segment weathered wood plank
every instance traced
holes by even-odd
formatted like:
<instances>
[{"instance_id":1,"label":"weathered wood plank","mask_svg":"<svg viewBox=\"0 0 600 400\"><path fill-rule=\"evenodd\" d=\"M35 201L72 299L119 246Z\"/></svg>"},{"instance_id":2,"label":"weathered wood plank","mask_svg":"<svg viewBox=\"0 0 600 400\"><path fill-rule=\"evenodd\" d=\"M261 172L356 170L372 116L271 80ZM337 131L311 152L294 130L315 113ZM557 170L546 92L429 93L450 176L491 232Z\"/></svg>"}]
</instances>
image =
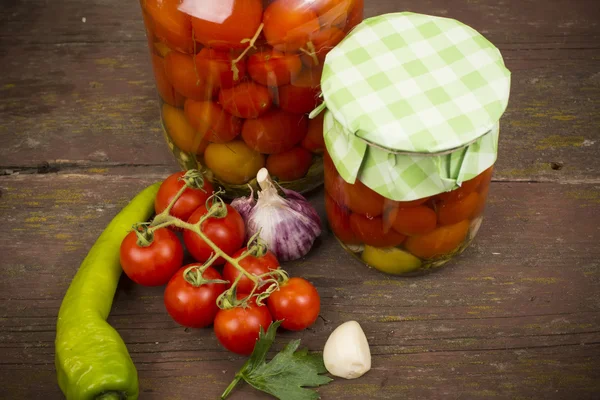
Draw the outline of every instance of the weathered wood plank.
<instances>
[{"instance_id":1,"label":"weathered wood plank","mask_svg":"<svg viewBox=\"0 0 600 400\"><path fill-rule=\"evenodd\" d=\"M156 100L138 5L135 1L115 7L108 0L85 3L67 1L58 3L14 2L0 12L0 59L5 67L0 78L0 134L4 139L0 151L0 167L7 169L34 168L43 163L59 164L86 163L90 166L99 163L133 165L175 165L161 136ZM482 31L502 49L508 66L514 71L512 100L504 120L497 177L504 180L569 181L595 182L600 165L596 154L600 145L600 117L598 104L600 97L600 26L597 22L598 11L593 0L581 1L574 4L566 0L554 1L552 7L538 7L534 1L517 2L500 5L490 0L448 6L447 2L432 0L415 5L414 11L457 17ZM393 11L405 6L397 2L381 0L367 4L367 15ZM86 24L80 18L87 15Z\"/></svg>"},{"instance_id":2,"label":"weathered wood plank","mask_svg":"<svg viewBox=\"0 0 600 400\"><path fill-rule=\"evenodd\" d=\"M597 44L599 12L595 0L553 0L541 8L537 0L528 0L501 3L491 0L452 3L442 0L426 0L412 3L396 0L377 0L365 2L365 16L371 16L390 12L409 11L456 18L461 20L486 34L499 37L499 44L515 42L537 44L547 43L564 46L571 44ZM129 41L143 41L143 28L139 3L134 1L117 5L112 0L94 0L83 3L71 0L56 2L47 2L40 0L7 0L0 12L0 43L17 44L111 43Z\"/></svg>"},{"instance_id":3,"label":"weathered wood plank","mask_svg":"<svg viewBox=\"0 0 600 400\"><path fill-rule=\"evenodd\" d=\"M343 252L328 232L305 260L285 266L294 275L302 275L317 285L322 297L322 316L314 327L302 333L282 333L275 344L278 349L291 338L301 338L310 349L320 350L333 327L351 318L361 322L372 346L374 370L358 381L338 381L320 391L324 398L457 398L572 398L591 399L600 395L600 267L600 223L600 186L592 184L494 183L493 187L485 222L473 247L446 269L428 276L408 279L392 278L367 269ZM60 398L53 369L53 347L55 320L62 296L83 257L105 225L129 199L146 184L161 178L160 167L153 171L124 168L130 174L59 174L0 177L0 214L7 225L7 234L0 237L2 288L0 295L0 346L3 352L0 398ZM200 389L209 398L217 397L244 360L221 349L210 330L185 330L172 322L162 306L162 288L142 288L123 278L109 319L126 341L139 372L144 399L185 399L194 397ZM245 387L231 398L247 399L263 398ZM310 196L323 214L320 192ZM36 379L35 386L19 378L25 374Z\"/></svg>"}]
</instances>

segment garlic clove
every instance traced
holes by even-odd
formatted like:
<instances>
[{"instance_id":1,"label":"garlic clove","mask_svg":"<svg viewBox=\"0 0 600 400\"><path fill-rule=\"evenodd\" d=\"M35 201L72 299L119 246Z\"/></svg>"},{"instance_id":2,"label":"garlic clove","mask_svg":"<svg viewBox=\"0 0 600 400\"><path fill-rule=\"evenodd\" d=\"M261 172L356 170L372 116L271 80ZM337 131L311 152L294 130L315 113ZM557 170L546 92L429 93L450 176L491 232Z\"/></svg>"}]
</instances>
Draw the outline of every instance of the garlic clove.
<instances>
[{"instance_id":1,"label":"garlic clove","mask_svg":"<svg viewBox=\"0 0 600 400\"><path fill-rule=\"evenodd\" d=\"M330 335L324 347L323 356L325 367L332 375L347 379L354 379L363 375L371 369L371 355L369 345L366 337L359 323L355 321L348 321L337 327Z\"/></svg>"}]
</instances>

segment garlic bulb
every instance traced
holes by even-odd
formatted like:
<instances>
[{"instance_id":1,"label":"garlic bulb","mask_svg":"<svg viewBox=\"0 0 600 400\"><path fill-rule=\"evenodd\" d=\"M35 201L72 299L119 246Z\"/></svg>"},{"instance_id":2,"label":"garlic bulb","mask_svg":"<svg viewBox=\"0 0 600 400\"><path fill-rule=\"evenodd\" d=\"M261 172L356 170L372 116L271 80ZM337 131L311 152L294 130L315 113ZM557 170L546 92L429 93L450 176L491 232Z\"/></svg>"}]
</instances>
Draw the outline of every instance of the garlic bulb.
<instances>
[{"instance_id":1,"label":"garlic bulb","mask_svg":"<svg viewBox=\"0 0 600 400\"><path fill-rule=\"evenodd\" d=\"M332 375L348 379L354 379L360 377L370 370L371 366L371 355L369 345L366 337L359 323L355 321L350 321L341 325L334 330L329 337L324 347L323 356L325 367Z\"/></svg>"},{"instance_id":2,"label":"garlic bulb","mask_svg":"<svg viewBox=\"0 0 600 400\"><path fill-rule=\"evenodd\" d=\"M315 240L321 233L321 221L313 206L300 194L290 190L282 189L287 198L280 197L275 185L270 178L267 169L263 168L257 173L257 180L261 189L258 193L258 199L254 200L253 196L234 200L231 204L242 216L246 224L248 238L260 231L260 237L267 245L270 251L274 253L280 262L295 260L305 256L311 248Z\"/></svg>"}]
</instances>

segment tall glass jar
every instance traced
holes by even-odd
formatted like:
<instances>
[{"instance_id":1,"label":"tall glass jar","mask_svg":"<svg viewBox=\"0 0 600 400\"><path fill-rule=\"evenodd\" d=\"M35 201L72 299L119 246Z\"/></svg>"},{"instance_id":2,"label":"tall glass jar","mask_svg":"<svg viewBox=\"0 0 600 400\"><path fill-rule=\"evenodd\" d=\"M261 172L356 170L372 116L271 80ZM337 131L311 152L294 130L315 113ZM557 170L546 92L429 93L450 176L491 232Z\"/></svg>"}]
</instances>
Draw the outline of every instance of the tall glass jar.
<instances>
[{"instance_id":1,"label":"tall glass jar","mask_svg":"<svg viewBox=\"0 0 600 400\"><path fill-rule=\"evenodd\" d=\"M225 188L228 196L246 194L259 169L266 166L270 174L285 187L301 192L317 187L323 182L322 156L324 148L322 119L309 120L307 116L320 102L320 82L325 55L336 45L363 19L363 0L140 0L151 53L151 60L161 104L161 118L167 142L183 169L200 168L212 182Z\"/></svg>"}]
</instances>

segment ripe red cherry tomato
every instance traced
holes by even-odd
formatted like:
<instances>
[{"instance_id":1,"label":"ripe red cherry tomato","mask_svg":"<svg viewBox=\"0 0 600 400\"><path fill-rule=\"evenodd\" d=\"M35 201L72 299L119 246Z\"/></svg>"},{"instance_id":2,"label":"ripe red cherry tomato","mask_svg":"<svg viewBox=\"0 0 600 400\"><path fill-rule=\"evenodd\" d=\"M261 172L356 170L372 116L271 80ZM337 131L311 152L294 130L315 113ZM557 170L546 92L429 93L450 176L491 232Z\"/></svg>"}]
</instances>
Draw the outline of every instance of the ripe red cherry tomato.
<instances>
[{"instance_id":1,"label":"ripe red cherry tomato","mask_svg":"<svg viewBox=\"0 0 600 400\"><path fill-rule=\"evenodd\" d=\"M190 16L179 10L178 9L180 0L144 0L142 3L150 18L147 19L151 26L148 26L161 41L165 43L170 47L186 53L193 53L192 25Z\"/></svg>"},{"instance_id":2,"label":"ripe red cherry tomato","mask_svg":"<svg viewBox=\"0 0 600 400\"><path fill-rule=\"evenodd\" d=\"M294 277L281 285L279 289L273 292L268 299L268 307L271 314L275 320L283 320L281 326L286 329L296 331L305 329L313 325L318 317L320 309L320 297L315 287L305 279Z\"/></svg>"},{"instance_id":3,"label":"ripe red cherry tomato","mask_svg":"<svg viewBox=\"0 0 600 400\"><path fill-rule=\"evenodd\" d=\"M341 42L345 35L343 31L335 27L323 29L311 37L311 42L314 48L314 54L303 54L301 58L305 65L310 66L323 65L327 54L338 44ZM311 53L310 49L308 53Z\"/></svg>"},{"instance_id":4,"label":"ripe red cherry tomato","mask_svg":"<svg viewBox=\"0 0 600 400\"><path fill-rule=\"evenodd\" d=\"M207 101L196 101L189 99L185 101L184 110L186 117L190 124L198 133L202 135L203 139L215 143L225 143L231 141L241 133L242 121L237 117L230 114L215 102Z\"/></svg>"},{"instance_id":5,"label":"ripe red cherry tomato","mask_svg":"<svg viewBox=\"0 0 600 400\"><path fill-rule=\"evenodd\" d=\"M194 264L183 267L175 273L168 283L164 295L164 302L168 313L175 321L181 325L192 328L202 328L212 324L219 309L216 303L217 298L225 291L226 285L222 283L206 283L196 287L185 279L184 272ZM202 277L207 280L222 280L221 276L213 267L209 267L202 273ZM198 267L202 266L198 263Z\"/></svg>"},{"instance_id":6,"label":"ripe red cherry tomato","mask_svg":"<svg viewBox=\"0 0 600 400\"><path fill-rule=\"evenodd\" d=\"M182 95L176 92L172 84L170 83L166 74L164 59L155 54L152 54L152 62L154 75L157 89L162 100L166 103L174 107L179 107L183 106L185 99Z\"/></svg>"},{"instance_id":7,"label":"ripe red cherry tomato","mask_svg":"<svg viewBox=\"0 0 600 400\"><path fill-rule=\"evenodd\" d=\"M251 82L245 82L229 89L221 89L219 96L219 102L226 111L237 117L244 118L256 118L268 111L272 104L272 98L269 89L264 86Z\"/></svg>"},{"instance_id":8,"label":"ripe red cherry tomato","mask_svg":"<svg viewBox=\"0 0 600 400\"><path fill-rule=\"evenodd\" d=\"M261 327L266 331L272 322L272 318L267 306L259 306L252 302L247 308L238 307L230 309L223 309L218 311L214 321L214 331L217 338L222 345L228 350L241 355L250 355L254 349Z\"/></svg>"},{"instance_id":9,"label":"ripe red cherry tomato","mask_svg":"<svg viewBox=\"0 0 600 400\"><path fill-rule=\"evenodd\" d=\"M252 275L259 276L279 268L279 262L273 253L267 250L267 253L261 257L250 255L239 261L240 266ZM232 283L236 280L241 273L234 266L226 262L223 272L224 279ZM240 280L237 287L238 293L245 294L250 294L254 286L253 282L244 275ZM242 248L231 257L235 258L239 257L247 248ZM264 286L258 289L257 289L255 293L263 293L269 286Z\"/></svg>"},{"instance_id":10,"label":"ripe red cherry tomato","mask_svg":"<svg viewBox=\"0 0 600 400\"><path fill-rule=\"evenodd\" d=\"M226 205L227 211L227 216L223 218L209 217L201 226L202 232L216 245L224 252L230 256L242 247L245 237L245 227L243 219L237 211L229 205ZM214 252L210 246L199 236L195 233L185 229L183 236L186 247L192 256L199 262L204 262L208 260ZM194 212L189 219L188 222L193 224L199 221L201 217L209 212L204 204ZM222 265L226 261L220 256L213 265Z\"/></svg>"},{"instance_id":11,"label":"ripe red cherry tomato","mask_svg":"<svg viewBox=\"0 0 600 400\"><path fill-rule=\"evenodd\" d=\"M266 86L274 87L289 84L292 80L302 70L302 61L298 55L281 53L275 50L270 51L264 51L256 53L249 57L247 66L248 72L254 81Z\"/></svg>"},{"instance_id":12,"label":"ripe red cherry tomato","mask_svg":"<svg viewBox=\"0 0 600 400\"><path fill-rule=\"evenodd\" d=\"M319 31L320 25L318 16L311 8L307 7L305 0L276 0L268 6L264 13L263 21L264 25L264 35L270 45L277 50L292 53L305 46L309 41L310 36Z\"/></svg>"},{"instance_id":13,"label":"ripe red cherry tomato","mask_svg":"<svg viewBox=\"0 0 600 400\"><path fill-rule=\"evenodd\" d=\"M242 130L242 136L247 145L254 150L264 154L275 154L290 150L303 140L306 135L308 128L308 119L302 115L294 114L279 110L273 109L257 119L249 119L245 121Z\"/></svg>"},{"instance_id":14,"label":"ripe red cherry tomato","mask_svg":"<svg viewBox=\"0 0 600 400\"><path fill-rule=\"evenodd\" d=\"M372 218L359 214L354 213L350 217L350 224L354 233L360 241L374 247L391 247L396 246L404 242L407 236L397 232L390 227L387 230L381 217Z\"/></svg>"},{"instance_id":15,"label":"ripe red cherry tomato","mask_svg":"<svg viewBox=\"0 0 600 400\"><path fill-rule=\"evenodd\" d=\"M156 229L153 235L153 239L150 245L145 247L138 245L138 238L135 231L130 232L125 238L121 244L120 249L120 262L123 269L127 276L135 282L144 286L160 286L166 284L177 270L182 266L183 258L183 248L178 238L173 232L166 228Z\"/></svg>"},{"instance_id":16,"label":"ripe red cherry tomato","mask_svg":"<svg viewBox=\"0 0 600 400\"><path fill-rule=\"evenodd\" d=\"M237 84L245 77L246 71L246 63L244 59L236 63L238 70L237 74L233 73L232 66L233 57L230 52L204 48L195 56L195 61L198 77L204 81L207 87L216 88L230 88Z\"/></svg>"},{"instance_id":17,"label":"ripe red cherry tomato","mask_svg":"<svg viewBox=\"0 0 600 400\"><path fill-rule=\"evenodd\" d=\"M281 181L293 181L303 178L307 173L312 163L312 155L309 151L302 147L296 147L288 151L282 153L270 155L267 159L266 166L270 173Z\"/></svg>"},{"instance_id":18,"label":"ripe red cherry tomato","mask_svg":"<svg viewBox=\"0 0 600 400\"><path fill-rule=\"evenodd\" d=\"M227 50L233 48L241 49L247 47L248 43L242 41L253 37L258 29L263 15L262 0L234 0L226 2L225 7L217 5L216 8L222 12L214 13L215 8L211 3L215 0L210 0L209 5L198 2L198 13L192 17L192 25L194 32L194 36L197 41L208 47Z\"/></svg>"},{"instance_id":19,"label":"ripe red cherry tomato","mask_svg":"<svg viewBox=\"0 0 600 400\"><path fill-rule=\"evenodd\" d=\"M325 195L325 207L328 218L330 228L337 238L346 245L360 244L360 241L354 233L350 224L350 212L346 209L339 206L327 192Z\"/></svg>"},{"instance_id":20,"label":"ripe red cherry tomato","mask_svg":"<svg viewBox=\"0 0 600 400\"><path fill-rule=\"evenodd\" d=\"M205 177L202 189L187 188L179 198L171 209L169 214L186 222L194 211L204 204L214 190L212 185ZM158 214L165 210L178 192L186 184L181 178L185 175L186 171L181 171L171 175L161 184L155 200L155 211Z\"/></svg>"},{"instance_id":21,"label":"ripe red cherry tomato","mask_svg":"<svg viewBox=\"0 0 600 400\"><path fill-rule=\"evenodd\" d=\"M317 117L309 121L308 128L308 132L306 136L303 140L301 144L302 147L314 153L318 154L322 154L325 149L325 143L323 133L324 113L320 113Z\"/></svg>"},{"instance_id":22,"label":"ripe red cherry tomato","mask_svg":"<svg viewBox=\"0 0 600 400\"><path fill-rule=\"evenodd\" d=\"M209 100L218 92L218 87L209 86L203 79L199 79L194 63L194 59L192 56L180 53L176 51L171 51L165 57L165 67L166 75L169 81L178 93L189 99L198 100Z\"/></svg>"}]
</instances>

